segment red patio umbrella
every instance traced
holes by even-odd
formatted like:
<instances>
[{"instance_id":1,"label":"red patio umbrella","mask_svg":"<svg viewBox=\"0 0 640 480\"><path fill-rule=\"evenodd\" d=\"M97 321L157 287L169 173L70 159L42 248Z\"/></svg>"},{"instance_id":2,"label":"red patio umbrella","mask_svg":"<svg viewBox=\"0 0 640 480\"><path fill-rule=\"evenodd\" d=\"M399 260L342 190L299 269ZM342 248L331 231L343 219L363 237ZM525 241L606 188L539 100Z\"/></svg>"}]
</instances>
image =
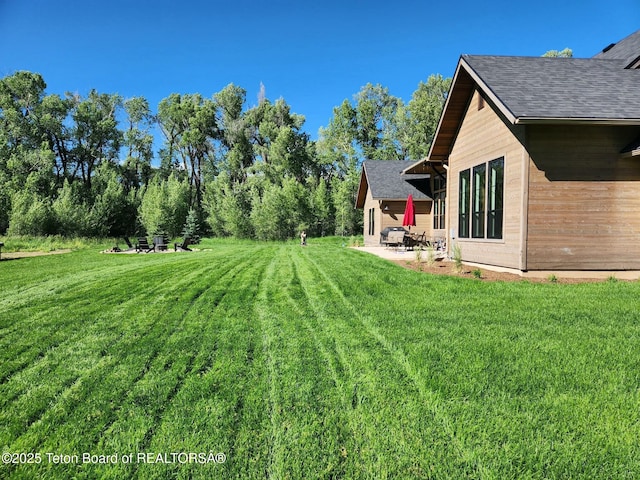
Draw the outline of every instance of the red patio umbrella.
<instances>
[{"instance_id":1,"label":"red patio umbrella","mask_svg":"<svg viewBox=\"0 0 640 480\"><path fill-rule=\"evenodd\" d=\"M404 214L403 223L402 225L411 227L416 225L415 216L415 210L414 205L413 198L411 194L409 194L406 203Z\"/></svg>"}]
</instances>

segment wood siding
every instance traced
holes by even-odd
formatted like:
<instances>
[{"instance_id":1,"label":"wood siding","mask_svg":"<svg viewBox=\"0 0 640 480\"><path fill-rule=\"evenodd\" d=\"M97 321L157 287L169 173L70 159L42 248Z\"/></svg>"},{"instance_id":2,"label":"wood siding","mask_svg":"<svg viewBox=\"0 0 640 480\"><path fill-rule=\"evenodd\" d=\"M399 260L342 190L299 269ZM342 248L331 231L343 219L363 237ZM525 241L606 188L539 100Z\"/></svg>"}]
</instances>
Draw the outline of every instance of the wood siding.
<instances>
[{"instance_id":1,"label":"wood siding","mask_svg":"<svg viewBox=\"0 0 640 480\"><path fill-rule=\"evenodd\" d=\"M527 269L532 270L615 270L640 269L640 160L632 158L622 158L619 152L640 133L639 127L545 125L528 125L527 141L530 158L527 254Z\"/></svg>"},{"instance_id":2,"label":"wood siding","mask_svg":"<svg viewBox=\"0 0 640 480\"><path fill-rule=\"evenodd\" d=\"M508 125L496 110L493 104L485 99L483 108L479 109L479 94L476 90L469 102L449 158L447 209L447 220L450 232L449 247L450 255L454 243L460 244L463 261L511 268L522 269L525 260L524 239L523 229L527 227L523 221L523 199L524 191L522 181L528 159L523 145L524 137L524 127ZM499 240L475 239L458 238L458 218L459 176L460 172L501 157L504 157L504 201L503 238Z\"/></svg>"},{"instance_id":3,"label":"wood siding","mask_svg":"<svg viewBox=\"0 0 640 480\"><path fill-rule=\"evenodd\" d=\"M368 246L379 245L380 233L381 213L378 201L373 199L371 194L371 190L367 188L365 198L363 210L364 210L364 221L363 236L364 244ZM374 234L369 236L369 213L370 209L374 209Z\"/></svg>"},{"instance_id":4,"label":"wood siding","mask_svg":"<svg viewBox=\"0 0 640 480\"><path fill-rule=\"evenodd\" d=\"M390 209L384 213L380 207L380 201L372 198L370 189L366 195L364 206L364 244L368 246L373 246L380 245L380 233L384 228L389 227L402 226L406 201L383 201L383 206L388 205ZM414 201L415 212L416 216L416 226L411 228L412 232L426 233L428 239L432 234L432 201ZM374 208L374 231L373 235L369 235L369 210Z\"/></svg>"},{"instance_id":5,"label":"wood siding","mask_svg":"<svg viewBox=\"0 0 640 480\"><path fill-rule=\"evenodd\" d=\"M412 232L426 232L427 237L431 236L432 226L432 201L414 201L414 205L416 220L416 226L410 228ZM384 204L389 206L389 211L382 212L382 217L381 229L388 227L402 226L406 201L385 201Z\"/></svg>"}]
</instances>

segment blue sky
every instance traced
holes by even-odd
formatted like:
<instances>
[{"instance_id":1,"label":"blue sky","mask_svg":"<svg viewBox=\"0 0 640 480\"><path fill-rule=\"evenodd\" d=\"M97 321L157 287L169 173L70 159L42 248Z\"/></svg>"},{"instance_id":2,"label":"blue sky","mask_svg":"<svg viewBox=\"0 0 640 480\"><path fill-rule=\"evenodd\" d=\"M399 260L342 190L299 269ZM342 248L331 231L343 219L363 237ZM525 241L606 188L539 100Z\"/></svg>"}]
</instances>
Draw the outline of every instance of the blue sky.
<instances>
[{"instance_id":1,"label":"blue sky","mask_svg":"<svg viewBox=\"0 0 640 480\"><path fill-rule=\"evenodd\" d=\"M390 93L408 102L419 83L436 73L451 77L461 54L540 55L551 49L572 48L575 57L589 57L640 28L640 0L486 1L351 0L315 2L280 0L263 1L251 0L218 1L182 0L0 0L0 78L22 69L40 73L48 84L47 93L77 92L85 96L92 87L102 93L118 93L124 97L145 96L155 112L158 102L172 93L199 93L208 98L231 82L246 89L248 106L256 104L261 81L265 86L268 99L284 98L294 111L307 117L304 129L315 139L319 127L328 125L334 107L355 94L368 82L389 87Z\"/></svg>"}]
</instances>

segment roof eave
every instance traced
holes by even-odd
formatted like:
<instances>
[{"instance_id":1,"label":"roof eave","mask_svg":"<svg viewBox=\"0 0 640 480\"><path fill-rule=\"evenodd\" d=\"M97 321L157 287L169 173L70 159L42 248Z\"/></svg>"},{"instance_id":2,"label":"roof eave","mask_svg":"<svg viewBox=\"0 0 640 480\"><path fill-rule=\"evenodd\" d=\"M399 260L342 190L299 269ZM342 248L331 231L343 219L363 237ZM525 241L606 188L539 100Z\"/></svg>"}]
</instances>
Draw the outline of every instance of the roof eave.
<instances>
[{"instance_id":1,"label":"roof eave","mask_svg":"<svg viewBox=\"0 0 640 480\"><path fill-rule=\"evenodd\" d=\"M366 200L366 194L368 187L368 180L366 177L366 171L364 163L361 171L361 175L355 202L354 209L364 208L365 198Z\"/></svg>"},{"instance_id":2,"label":"roof eave","mask_svg":"<svg viewBox=\"0 0 640 480\"><path fill-rule=\"evenodd\" d=\"M456 94L456 88L463 88L462 95L469 89L473 90L474 86L466 84L469 82L463 77L468 76L477 88L481 89L487 97L505 117L510 122L515 123L516 117L474 70L462 55L460 58L452 81L450 90L436 129L435 134L428 153L427 158L430 161L446 162L457 132L443 132L443 125L451 107L451 103L461 101ZM459 110L460 117L457 121L459 127L466 108L460 110L460 106L456 104L456 110ZM420 160L408 168L412 168L418 165L424 160ZM449 139L441 140L441 135L449 136ZM461 87L460 83L465 83ZM467 108L469 99L467 98ZM448 150L445 154L443 150Z\"/></svg>"},{"instance_id":3,"label":"roof eave","mask_svg":"<svg viewBox=\"0 0 640 480\"><path fill-rule=\"evenodd\" d=\"M373 201L374 200L381 202L400 201L402 201L403 202L407 200L407 196L405 196L400 198L398 197L373 197ZM423 201L429 202L434 200L430 196L426 196L422 198L417 198L414 196L412 196L414 202L425 202Z\"/></svg>"},{"instance_id":4,"label":"roof eave","mask_svg":"<svg viewBox=\"0 0 640 480\"><path fill-rule=\"evenodd\" d=\"M619 118L608 118L604 117L600 118L582 118L560 117L517 117L514 122L515 125L541 124L570 125L599 125L622 126L633 126L640 125L640 118L627 118L623 119Z\"/></svg>"},{"instance_id":5,"label":"roof eave","mask_svg":"<svg viewBox=\"0 0 640 480\"><path fill-rule=\"evenodd\" d=\"M420 165L427 162L427 157L426 157L417 161L406 168L402 171L403 176L404 175L410 173L411 170Z\"/></svg>"},{"instance_id":6,"label":"roof eave","mask_svg":"<svg viewBox=\"0 0 640 480\"><path fill-rule=\"evenodd\" d=\"M411 168L418 166L423 160L432 160L434 157L433 151L442 128L445 114L448 110L452 97L453 90L456 86L461 68L462 57L460 57L452 80L451 85L436 128L428 153L425 159L419 161L410 167ZM439 155L437 160L445 161L448 159L448 155L444 156Z\"/></svg>"},{"instance_id":7,"label":"roof eave","mask_svg":"<svg viewBox=\"0 0 640 480\"><path fill-rule=\"evenodd\" d=\"M428 177L432 174L428 173L417 173L412 172L413 169L424 165L433 164L440 165L443 163L439 161L432 161L427 158L429 157L424 157L409 166L402 171L402 175L426 175L428 179Z\"/></svg>"}]
</instances>

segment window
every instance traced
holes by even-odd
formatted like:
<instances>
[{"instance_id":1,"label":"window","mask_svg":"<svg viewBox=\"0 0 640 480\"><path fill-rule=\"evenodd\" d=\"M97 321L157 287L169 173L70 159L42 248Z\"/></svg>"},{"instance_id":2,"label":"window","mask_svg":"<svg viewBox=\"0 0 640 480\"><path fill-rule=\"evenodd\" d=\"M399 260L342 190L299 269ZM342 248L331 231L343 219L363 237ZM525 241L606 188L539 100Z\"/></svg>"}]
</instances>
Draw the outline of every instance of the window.
<instances>
[{"instance_id":1,"label":"window","mask_svg":"<svg viewBox=\"0 0 640 480\"><path fill-rule=\"evenodd\" d=\"M370 207L369 212L368 233L370 235L374 235L375 233L375 209Z\"/></svg>"},{"instance_id":2,"label":"window","mask_svg":"<svg viewBox=\"0 0 640 480\"><path fill-rule=\"evenodd\" d=\"M472 238L484 238L485 202L486 165L482 164L473 168L472 202Z\"/></svg>"},{"instance_id":3,"label":"window","mask_svg":"<svg viewBox=\"0 0 640 480\"><path fill-rule=\"evenodd\" d=\"M458 236L461 238L469 238L469 209L470 187L470 170L468 169L460 172L459 199L459 217Z\"/></svg>"},{"instance_id":4,"label":"window","mask_svg":"<svg viewBox=\"0 0 640 480\"><path fill-rule=\"evenodd\" d=\"M500 158L460 172L459 199L459 213L458 234L459 238L478 238L501 239L503 234L504 170L504 158Z\"/></svg>"},{"instance_id":5,"label":"window","mask_svg":"<svg viewBox=\"0 0 640 480\"><path fill-rule=\"evenodd\" d=\"M503 208L504 186L504 159L500 158L489 162L488 183L487 229L487 238L498 239L502 239L503 221Z\"/></svg>"},{"instance_id":6,"label":"window","mask_svg":"<svg viewBox=\"0 0 640 480\"><path fill-rule=\"evenodd\" d=\"M446 179L442 176L438 175L437 177L434 177L433 198L433 229L445 229L445 217L446 207L445 203L446 199Z\"/></svg>"}]
</instances>

